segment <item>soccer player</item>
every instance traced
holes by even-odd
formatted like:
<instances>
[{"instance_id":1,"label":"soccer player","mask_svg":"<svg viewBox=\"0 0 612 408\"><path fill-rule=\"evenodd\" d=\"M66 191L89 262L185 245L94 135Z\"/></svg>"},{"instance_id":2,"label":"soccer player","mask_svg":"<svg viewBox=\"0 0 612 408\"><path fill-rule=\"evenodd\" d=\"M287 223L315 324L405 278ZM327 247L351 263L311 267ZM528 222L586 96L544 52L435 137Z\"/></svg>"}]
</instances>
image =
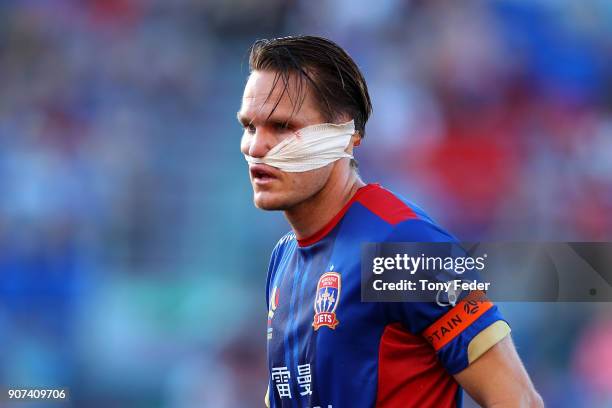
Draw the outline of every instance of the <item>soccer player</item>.
<instances>
[{"instance_id":1,"label":"soccer player","mask_svg":"<svg viewBox=\"0 0 612 408\"><path fill-rule=\"evenodd\" d=\"M266 404L270 407L346 408L375 407L461 407L463 388L481 405L489 407L541 407L542 403L521 363L509 336L510 328L494 304L483 300L477 314L468 319L465 299L453 307L444 307L434 302L360 302L360 250L362 242L420 242L453 241L453 237L433 222L422 210L377 184L365 184L358 175L352 153L363 139L371 105L365 80L351 57L336 44L326 39L312 36L299 36L256 41L250 51L250 71L238 117L244 129L240 150L248 161L256 208L283 211L292 230L279 240L272 253L267 280L268 323L267 340L269 380ZM451 329L448 320L457 315L467 318Z\"/></svg>"}]
</instances>

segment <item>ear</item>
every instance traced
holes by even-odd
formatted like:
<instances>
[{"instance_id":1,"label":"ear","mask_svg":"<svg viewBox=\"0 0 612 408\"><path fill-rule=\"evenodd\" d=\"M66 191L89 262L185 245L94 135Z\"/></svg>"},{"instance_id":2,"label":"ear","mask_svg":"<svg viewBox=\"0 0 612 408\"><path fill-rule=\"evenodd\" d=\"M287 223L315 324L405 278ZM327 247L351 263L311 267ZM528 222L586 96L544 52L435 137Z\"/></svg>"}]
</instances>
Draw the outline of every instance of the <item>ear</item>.
<instances>
[{"instance_id":1,"label":"ear","mask_svg":"<svg viewBox=\"0 0 612 408\"><path fill-rule=\"evenodd\" d=\"M359 146L361 142L361 135L358 130L352 135L351 140L351 141L354 147Z\"/></svg>"}]
</instances>

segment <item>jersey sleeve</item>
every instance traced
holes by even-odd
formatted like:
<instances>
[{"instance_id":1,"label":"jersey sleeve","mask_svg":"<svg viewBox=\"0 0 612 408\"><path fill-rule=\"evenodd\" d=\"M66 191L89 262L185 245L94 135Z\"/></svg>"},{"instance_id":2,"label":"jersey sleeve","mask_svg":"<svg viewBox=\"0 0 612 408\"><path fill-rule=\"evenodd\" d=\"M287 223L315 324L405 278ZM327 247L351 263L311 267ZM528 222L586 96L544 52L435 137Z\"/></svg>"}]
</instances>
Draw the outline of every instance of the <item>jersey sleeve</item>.
<instances>
[{"instance_id":1,"label":"jersey sleeve","mask_svg":"<svg viewBox=\"0 0 612 408\"><path fill-rule=\"evenodd\" d=\"M276 244L272 251L268 266L266 286L266 307L268 314L268 319L272 318L270 314L271 313L270 298L272 294L270 292L270 286L272 285L281 256L282 256L283 246L289 234L285 234ZM264 404L266 408L270 408L273 401L270 398L270 391L272 384L271 378L268 378L268 384L264 398ZM270 320L268 320L268 324L270 324Z\"/></svg>"},{"instance_id":2,"label":"jersey sleeve","mask_svg":"<svg viewBox=\"0 0 612 408\"><path fill-rule=\"evenodd\" d=\"M408 302L386 303L391 321L399 321L410 333L420 335L430 344L441 362L450 374L455 374L461 371L510 333L510 327L501 314L497 306L485 297L483 292L475 291L468 293L462 293L456 305L442 306L435 302ZM398 224L386 241L391 242L456 242L455 238L433 223L423 219L413 219Z\"/></svg>"},{"instance_id":3,"label":"jersey sleeve","mask_svg":"<svg viewBox=\"0 0 612 408\"><path fill-rule=\"evenodd\" d=\"M278 266L278 264L283 245L286 240L288 234L280 239L276 244L272 251L269 262L268 267L266 285L266 308L268 308L270 303L270 286L273 282L275 273Z\"/></svg>"}]
</instances>

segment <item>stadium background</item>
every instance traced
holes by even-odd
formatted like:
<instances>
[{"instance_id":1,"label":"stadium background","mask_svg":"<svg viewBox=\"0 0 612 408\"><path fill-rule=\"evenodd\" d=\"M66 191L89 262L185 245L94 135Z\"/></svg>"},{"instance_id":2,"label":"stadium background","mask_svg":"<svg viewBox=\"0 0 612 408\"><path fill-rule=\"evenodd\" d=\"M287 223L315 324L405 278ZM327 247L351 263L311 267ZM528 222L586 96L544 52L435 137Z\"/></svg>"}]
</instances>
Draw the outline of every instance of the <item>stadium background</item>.
<instances>
[{"instance_id":1,"label":"stadium background","mask_svg":"<svg viewBox=\"0 0 612 408\"><path fill-rule=\"evenodd\" d=\"M4 0L0 6L0 376L4 386L69 386L75 407L260 407L265 389L265 272L272 245L288 228L281 214L254 210L245 162L239 151L240 128L235 119L247 73L246 49L257 38L303 33L326 35L347 49L363 69L375 105L367 136L357 153L363 178L379 182L416 202L462 240L612 240L612 4L608 1L444 1L358 0L290 1L222 0L137 1L119 0L37 2ZM513 326L516 345L548 407L612 407L612 308L610 304L530 304L502 305Z\"/></svg>"}]
</instances>

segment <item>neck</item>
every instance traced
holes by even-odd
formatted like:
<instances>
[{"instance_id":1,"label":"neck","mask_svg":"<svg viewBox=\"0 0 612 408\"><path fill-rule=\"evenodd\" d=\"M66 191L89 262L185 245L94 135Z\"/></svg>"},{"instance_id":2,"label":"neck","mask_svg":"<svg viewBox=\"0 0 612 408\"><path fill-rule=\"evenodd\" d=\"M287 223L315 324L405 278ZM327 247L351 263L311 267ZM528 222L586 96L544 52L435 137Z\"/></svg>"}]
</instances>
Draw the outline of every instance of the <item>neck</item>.
<instances>
[{"instance_id":1,"label":"neck","mask_svg":"<svg viewBox=\"0 0 612 408\"><path fill-rule=\"evenodd\" d=\"M285 215L293 230L298 240L304 239L313 235L327 225L352 197L358 189L366 185L359 177L356 172L351 169L348 172L340 176L335 175L333 170L327 183L320 191L310 198L286 211Z\"/></svg>"}]
</instances>

